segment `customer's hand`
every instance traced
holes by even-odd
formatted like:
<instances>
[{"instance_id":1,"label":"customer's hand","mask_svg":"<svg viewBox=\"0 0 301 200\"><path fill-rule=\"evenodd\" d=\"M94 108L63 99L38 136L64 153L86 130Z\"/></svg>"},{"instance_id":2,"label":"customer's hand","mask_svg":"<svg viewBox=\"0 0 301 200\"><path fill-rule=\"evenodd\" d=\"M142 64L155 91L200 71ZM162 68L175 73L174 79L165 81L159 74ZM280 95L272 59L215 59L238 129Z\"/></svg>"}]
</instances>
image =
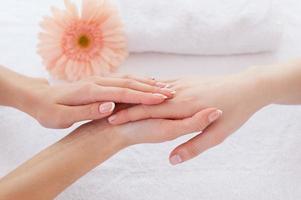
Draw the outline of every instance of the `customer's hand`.
<instances>
[{"instance_id":1,"label":"customer's hand","mask_svg":"<svg viewBox=\"0 0 301 200\"><path fill-rule=\"evenodd\" d=\"M107 141L121 141L119 146L122 146L119 148L124 148L132 145L144 143L160 143L173 140L184 135L195 132L201 132L206 129L209 125L213 123L221 117L221 111L215 108L208 108L200 111L190 117L175 120L169 119L150 119L114 126L110 125L106 120L95 121L87 124L80 128L78 132L87 132L90 134L100 134L108 138ZM181 157L175 156L170 158L170 163L175 164L182 162Z\"/></svg>"},{"instance_id":2,"label":"customer's hand","mask_svg":"<svg viewBox=\"0 0 301 200\"><path fill-rule=\"evenodd\" d=\"M83 81L71 83L66 83L50 86L46 80L36 79L28 79L24 84L23 92L26 100L22 101L21 109L37 119L44 127L51 128L67 128L77 122L85 120L94 120L106 117L112 114L115 107L115 103L142 104L149 105L159 104L163 102L167 99L173 97L173 90L163 88L164 84L152 80L129 78L114 78L92 77Z\"/></svg>"},{"instance_id":3,"label":"customer's hand","mask_svg":"<svg viewBox=\"0 0 301 200\"><path fill-rule=\"evenodd\" d=\"M219 144L225 140L228 136L244 124L255 112L266 104L266 98L267 94L264 93L263 86L260 81L252 71L240 74L222 77L206 78L199 77L186 79L181 79L169 82L173 89L177 91L176 97L160 105L154 106L139 105L128 109L123 110L114 115L109 118L110 124L120 124L128 122L151 118L170 118L175 119L189 117L193 115L200 110L210 107L217 107L223 111L223 117L203 132L175 149L171 154L171 157L177 156L183 161L188 160L198 155L206 150ZM216 113L211 116L212 120L220 114Z\"/></svg>"}]
</instances>

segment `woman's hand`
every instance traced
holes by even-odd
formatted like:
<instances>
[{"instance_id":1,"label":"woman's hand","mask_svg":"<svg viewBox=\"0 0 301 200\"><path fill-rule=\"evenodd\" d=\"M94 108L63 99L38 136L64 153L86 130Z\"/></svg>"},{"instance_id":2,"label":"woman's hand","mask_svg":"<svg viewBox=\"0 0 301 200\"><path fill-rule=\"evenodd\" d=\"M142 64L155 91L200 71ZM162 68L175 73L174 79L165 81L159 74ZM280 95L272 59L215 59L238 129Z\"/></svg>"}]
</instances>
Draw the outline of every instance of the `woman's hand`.
<instances>
[{"instance_id":1,"label":"woman's hand","mask_svg":"<svg viewBox=\"0 0 301 200\"><path fill-rule=\"evenodd\" d=\"M188 160L198 155L206 150L219 144L225 140L228 136L240 127L259 109L268 103L268 92L265 91L265 83L251 70L245 73L221 77L207 78L195 77L197 78L182 79L169 82L173 89L177 91L176 97L160 105L152 106L141 105L126 109L119 112L109 118L110 123L115 125L138 120L152 118L173 118L173 119L189 117L193 115L200 110L210 107L217 107L223 111L223 117L217 122L208 128L202 133L183 144L179 146L171 153L171 157L177 156L183 161Z\"/></svg>"},{"instance_id":2,"label":"woman's hand","mask_svg":"<svg viewBox=\"0 0 301 200\"><path fill-rule=\"evenodd\" d=\"M93 77L79 82L51 85L45 80L32 78L21 75L0 66L0 105L4 105L14 107L27 113L39 121L44 127L51 128L67 128L80 121L101 119L112 114L115 107L115 103L140 104L151 105L159 104L163 102L167 99L173 97L175 91L165 88L166 84L150 79L141 79L133 77L114 77L110 78L98 77Z\"/></svg>"},{"instance_id":3,"label":"woman's hand","mask_svg":"<svg viewBox=\"0 0 301 200\"><path fill-rule=\"evenodd\" d=\"M221 111L215 108L208 108L198 112L190 117L179 119L148 119L130 123L119 125L114 127L114 132L122 137L126 141L127 145L132 145L146 143L160 143L173 140L186 134L197 132L201 132L207 128L208 126L221 117L222 113Z\"/></svg>"},{"instance_id":4,"label":"woman's hand","mask_svg":"<svg viewBox=\"0 0 301 200\"><path fill-rule=\"evenodd\" d=\"M213 108L209 108L201 111L189 118L176 120L158 119L152 119L116 126L112 126L105 120L97 120L83 125L61 140L44 150L33 158L22 165L1 180L0 181L0 199L14 200L17 199L28 199L32 200L47 199L53 199L66 188L82 176L121 150L131 145L142 143L164 142L192 132L204 130L209 124L213 122L211 116L219 111ZM171 157L171 164L182 162L181 157Z\"/></svg>"},{"instance_id":5,"label":"woman's hand","mask_svg":"<svg viewBox=\"0 0 301 200\"><path fill-rule=\"evenodd\" d=\"M29 113L35 118L44 126L50 128L65 128L69 127L75 123L80 121L101 119L112 114L115 108L115 103L139 104L150 105L160 104L168 98L172 98L174 91L169 89L157 87L157 86L148 84L131 79L119 78L112 78L92 77L87 80L73 83L67 83L51 86L47 82L38 80L32 82L29 91L31 91L31 97Z\"/></svg>"}]
</instances>

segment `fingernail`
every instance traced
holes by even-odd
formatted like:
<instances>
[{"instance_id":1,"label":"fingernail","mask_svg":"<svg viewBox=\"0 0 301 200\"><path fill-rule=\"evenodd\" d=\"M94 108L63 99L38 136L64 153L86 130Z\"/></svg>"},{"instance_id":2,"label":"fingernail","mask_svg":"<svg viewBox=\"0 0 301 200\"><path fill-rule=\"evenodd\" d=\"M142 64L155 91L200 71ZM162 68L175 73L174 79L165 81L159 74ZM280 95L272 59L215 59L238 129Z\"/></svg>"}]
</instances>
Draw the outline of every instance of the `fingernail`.
<instances>
[{"instance_id":1,"label":"fingernail","mask_svg":"<svg viewBox=\"0 0 301 200\"><path fill-rule=\"evenodd\" d=\"M164 88L168 86L168 84L161 82L157 82L156 85L157 86L161 88Z\"/></svg>"},{"instance_id":2,"label":"fingernail","mask_svg":"<svg viewBox=\"0 0 301 200\"><path fill-rule=\"evenodd\" d=\"M180 156L179 155L175 155L170 158L170 162L172 165L176 165L182 163L183 162Z\"/></svg>"},{"instance_id":3,"label":"fingernail","mask_svg":"<svg viewBox=\"0 0 301 200\"><path fill-rule=\"evenodd\" d=\"M112 115L112 116L108 118L109 123L112 123L116 120L117 116L118 115Z\"/></svg>"},{"instance_id":4,"label":"fingernail","mask_svg":"<svg viewBox=\"0 0 301 200\"><path fill-rule=\"evenodd\" d=\"M213 112L209 115L209 117L208 118L210 123L211 123L215 121L222 116L223 112L221 110L217 110Z\"/></svg>"},{"instance_id":5,"label":"fingernail","mask_svg":"<svg viewBox=\"0 0 301 200\"><path fill-rule=\"evenodd\" d=\"M167 99L168 97L162 94L156 93L152 95L159 97L163 99Z\"/></svg>"},{"instance_id":6,"label":"fingernail","mask_svg":"<svg viewBox=\"0 0 301 200\"><path fill-rule=\"evenodd\" d=\"M115 108L115 103L111 102L107 103L104 103L99 106L99 112L102 114L111 113Z\"/></svg>"},{"instance_id":7,"label":"fingernail","mask_svg":"<svg viewBox=\"0 0 301 200\"><path fill-rule=\"evenodd\" d=\"M162 88L161 90L162 92L166 92L172 94L176 94L176 91L172 89L166 88Z\"/></svg>"}]
</instances>

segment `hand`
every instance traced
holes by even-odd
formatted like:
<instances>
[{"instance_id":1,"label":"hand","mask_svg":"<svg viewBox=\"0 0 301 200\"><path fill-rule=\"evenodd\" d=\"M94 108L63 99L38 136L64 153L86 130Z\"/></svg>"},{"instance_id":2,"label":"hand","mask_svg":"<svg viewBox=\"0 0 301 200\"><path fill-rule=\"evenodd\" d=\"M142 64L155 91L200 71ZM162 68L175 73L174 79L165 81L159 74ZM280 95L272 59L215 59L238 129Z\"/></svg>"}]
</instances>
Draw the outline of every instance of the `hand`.
<instances>
[{"instance_id":1,"label":"hand","mask_svg":"<svg viewBox=\"0 0 301 200\"><path fill-rule=\"evenodd\" d=\"M250 71L245 73L223 77L205 78L197 78L181 79L168 82L178 92L174 98L159 105L153 106L139 105L119 112L109 118L110 123L115 125L138 120L152 118L170 118L175 119L189 117L193 115L200 110L210 107L217 107L223 111L223 117L217 122L208 128L202 133L183 144L179 146L171 153L171 157L176 156L185 161L195 157L206 150L221 143L232 133L244 124L255 112L266 104L266 96L263 85L258 77ZM213 114L213 119L219 114Z\"/></svg>"},{"instance_id":2,"label":"hand","mask_svg":"<svg viewBox=\"0 0 301 200\"><path fill-rule=\"evenodd\" d=\"M112 78L92 77L83 81L71 83L65 83L52 86L45 80L28 78L25 83L21 83L26 87L21 98L25 97L26 101L22 102L18 107L38 120L43 127L52 128L67 128L80 121L101 119L110 115L111 115L115 108L115 103L143 104L148 105L160 104L168 98L172 98L175 91L163 87L164 83L157 82L153 80L130 78Z\"/></svg>"},{"instance_id":3,"label":"hand","mask_svg":"<svg viewBox=\"0 0 301 200\"><path fill-rule=\"evenodd\" d=\"M106 120L99 120L88 123L81 126L66 137L47 148L6 176L0 180L0 199L54 199L60 193L78 179L119 151L131 145L140 143L163 142L191 132L204 130L210 124L209 115L218 111L217 109L211 108L201 111L190 118L179 120L174 120L152 119L123 125L115 126L110 125ZM170 159L173 165L182 161L177 157ZM44 184L46 179L48 184Z\"/></svg>"},{"instance_id":4,"label":"hand","mask_svg":"<svg viewBox=\"0 0 301 200\"><path fill-rule=\"evenodd\" d=\"M99 121L95 121L85 125L81 128L83 129L78 132L87 132L90 134L97 133L101 132L103 136L108 136L107 141L122 141L121 149L135 144L150 143L160 143L173 140L179 137L190 133L197 132L201 132L207 128L211 124L217 120L221 117L221 111L215 108L208 108L200 111L195 114L191 117L176 120L162 119L149 119L125 124L114 126L110 125L107 121L103 120ZM170 158L171 164L177 164L183 161L180 156L174 156Z\"/></svg>"}]
</instances>

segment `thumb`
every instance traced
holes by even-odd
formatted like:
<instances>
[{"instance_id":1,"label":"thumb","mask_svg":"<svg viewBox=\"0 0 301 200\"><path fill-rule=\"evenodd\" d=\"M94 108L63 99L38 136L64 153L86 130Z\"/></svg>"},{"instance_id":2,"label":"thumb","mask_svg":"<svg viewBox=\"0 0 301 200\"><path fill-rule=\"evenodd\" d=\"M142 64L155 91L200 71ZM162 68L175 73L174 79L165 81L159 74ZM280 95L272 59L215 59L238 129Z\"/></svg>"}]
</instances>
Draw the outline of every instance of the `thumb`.
<instances>
[{"instance_id":1,"label":"thumb","mask_svg":"<svg viewBox=\"0 0 301 200\"><path fill-rule=\"evenodd\" d=\"M78 106L67 106L66 109L65 113L65 117L70 124L73 124L77 122L88 120L94 120L101 119L107 117L111 115L115 109L116 106L114 102L104 102L102 103L95 103L86 105Z\"/></svg>"},{"instance_id":2,"label":"thumb","mask_svg":"<svg viewBox=\"0 0 301 200\"><path fill-rule=\"evenodd\" d=\"M227 136L227 134L224 129L224 126L220 123L216 122L218 123L214 124L207 129L206 128L205 132L201 133L188 141L180 145L173 150L170 155L170 162L172 165L176 165L189 160L196 157L205 151L216 146L220 144L224 141Z\"/></svg>"}]
</instances>

